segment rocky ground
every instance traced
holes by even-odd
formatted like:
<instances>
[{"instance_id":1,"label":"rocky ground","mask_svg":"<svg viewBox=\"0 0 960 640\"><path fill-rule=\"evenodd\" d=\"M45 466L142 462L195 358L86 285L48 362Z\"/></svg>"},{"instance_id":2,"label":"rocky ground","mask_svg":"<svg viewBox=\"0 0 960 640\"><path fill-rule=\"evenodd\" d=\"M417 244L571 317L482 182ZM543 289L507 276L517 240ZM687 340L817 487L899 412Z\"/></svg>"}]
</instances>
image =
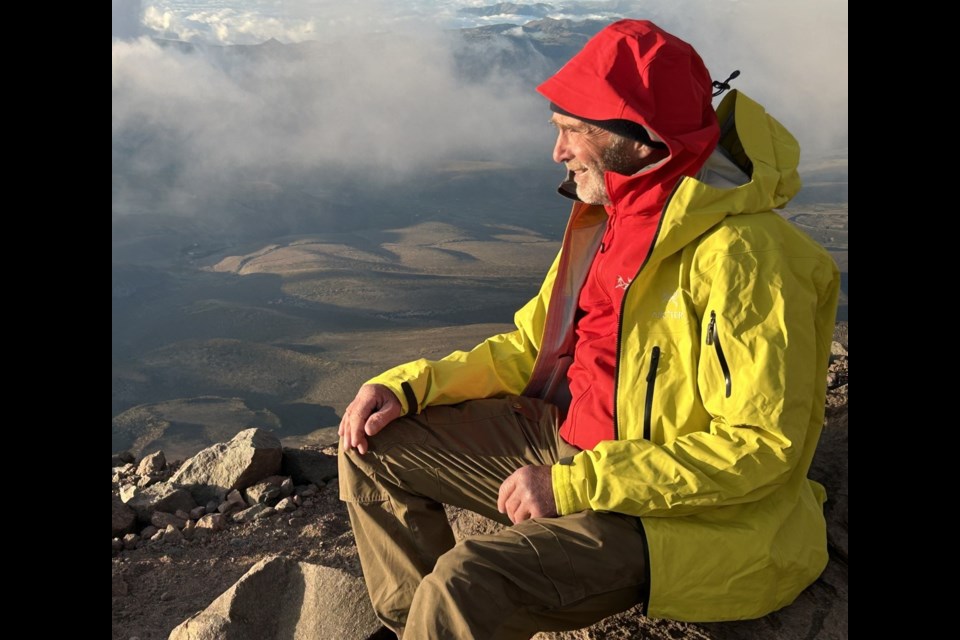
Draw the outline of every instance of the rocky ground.
<instances>
[{"instance_id":1,"label":"rocky ground","mask_svg":"<svg viewBox=\"0 0 960 640\"><path fill-rule=\"evenodd\" d=\"M144 495L177 474L184 475L183 462L163 460L160 455L130 462L114 458L114 536L112 563L112 639L117 640L153 640L167 637L176 626L211 603L258 562L273 555L338 569L354 576L361 576L353 538L332 470L313 474L313 485L281 480L298 475L288 464L264 491L271 492L268 500L262 495L234 496L234 505L214 502L179 510L170 506L169 513L145 526L143 514L126 537L117 529L130 514L117 506L122 490L130 505L134 485ZM839 327L828 379L827 420L811 476L826 485L831 499L827 504L831 561L823 576L790 607L758 621L710 624L690 624L648 619L631 610L581 631L538 635L541 640L604 638L708 639L725 640L772 637L822 640L847 638L847 384L846 323ZM448 513L459 537L499 526L472 514L451 509ZM335 469L336 446L311 447L312 459ZM250 509L258 500L265 503Z\"/></svg>"}]
</instances>

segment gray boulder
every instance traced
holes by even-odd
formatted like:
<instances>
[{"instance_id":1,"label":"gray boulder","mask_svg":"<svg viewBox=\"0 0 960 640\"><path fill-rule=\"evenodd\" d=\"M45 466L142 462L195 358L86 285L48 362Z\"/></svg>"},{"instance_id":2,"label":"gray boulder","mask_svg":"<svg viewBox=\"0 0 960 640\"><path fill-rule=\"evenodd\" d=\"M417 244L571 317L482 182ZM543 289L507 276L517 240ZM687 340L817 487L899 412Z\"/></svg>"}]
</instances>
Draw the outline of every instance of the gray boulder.
<instances>
[{"instance_id":1,"label":"gray boulder","mask_svg":"<svg viewBox=\"0 0 960 640\"><path fill-rule=\"evenodd\" d=\"M135 495L125 503L136 512L138 518L145 522L149 522L153 513L157 511L172 513L179 509L188 511L197 506L189 492L182 488L172 486L167 483L159 483L143 489L138 489Z\"/></svg>"},{"instance_id":2,"label":"gray boulder","mask_svg":"<svg viewBox=\"0 0 960 640\"><path fill-rule=\"evenodd\" d=\"M118 495L113 495L112 500L112 537L118 537L133 530L136 520L136 513L121 500Z\"/></svg>"},{"instance_id":3,"label":"gray boulder","mask_svg":"<svg viewBox=\"0 0 960 640\"><path fill-rule=\"evenodd\" d=\"M200 504L213 500L221 500L231 490L244 488L268 476L278 473L281 465L282 449L280 441L264 429L252 428L240 432L227 443L218 443L201 451L185 462L170 479L170 483L186 487Z\"/></svg>"},{"instance_id":4,"label":"gray boulder","mask_svg":"<svg viewBox=\"0 0 960 640\"><path fill-rule=\"evenodd\" d=\"M338 462L336 456L330 455L311 449L283 448L283 457L281 475L290 476L295 484L299 485L313 483L321 487L338 475Z\"/></svg>"},{"instance_id":5,"label":"gray boulder","mask_svg":"<svg viewBox=\"0 0 960 640\"><path fill-rule=\"evenodd\" d=\"M285 557L270 557L259 562L204 610L187 619L170 633L168 640L320 640L367 639L377 633L381 625L373 613L362 579L333 568L297 562Z\"/></svg>"}]
</instances>

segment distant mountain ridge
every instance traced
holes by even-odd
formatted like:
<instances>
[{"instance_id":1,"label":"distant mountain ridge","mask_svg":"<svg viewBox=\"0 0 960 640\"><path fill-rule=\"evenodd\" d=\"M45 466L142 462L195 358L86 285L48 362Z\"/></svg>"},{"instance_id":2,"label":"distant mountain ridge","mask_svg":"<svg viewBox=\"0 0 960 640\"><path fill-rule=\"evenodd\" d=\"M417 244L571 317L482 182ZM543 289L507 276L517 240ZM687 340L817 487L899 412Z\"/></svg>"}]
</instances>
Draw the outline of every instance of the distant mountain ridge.
<instances>
[{"instance_id":1,"label":"distant mountain ridge","mask_svg":"<svg viewBox=\"0 0 960 640\"><path fill-rule=\"evenodd\" d=\"M459 9L459 13L478 16L515 15L545 17L550 13L557 10L554 6L546 3L522 4L504 2L480 7L465 7Z\"/></svg>"}]
</instances>

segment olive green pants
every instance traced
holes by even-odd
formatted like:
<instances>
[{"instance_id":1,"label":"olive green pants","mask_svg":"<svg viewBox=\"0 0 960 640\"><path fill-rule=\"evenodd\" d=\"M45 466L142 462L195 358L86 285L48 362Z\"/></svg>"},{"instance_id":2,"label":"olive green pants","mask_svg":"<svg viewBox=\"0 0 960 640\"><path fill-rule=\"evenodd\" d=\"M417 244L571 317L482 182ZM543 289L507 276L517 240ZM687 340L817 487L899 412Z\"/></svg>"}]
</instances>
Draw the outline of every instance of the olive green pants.
<instances>
[{"instance_id":1,"label":"olive green pants","mask_svg":"<svg viewBox=\"0 0 960 640\"><path fill-rule=\"evenodd\" d=\"M539 400L513 396L501 399L477 400L456 405L429 407L420 414L396 420L370 440L370 450L364 455L341 447L339 459L340 498L346 501L370 598L378 617L399 636L408 640L529 638L538 631L578 629L643 601L646 591L646 556L640 520L619 514L586 511L562 517L530 519L491 535L473 536L456 544L442 503L465 508L509 525L507 517L496 510L500 483L524 465L551 465L579 451L559 438L556 408Z\"/></svg>"}]
</instances>

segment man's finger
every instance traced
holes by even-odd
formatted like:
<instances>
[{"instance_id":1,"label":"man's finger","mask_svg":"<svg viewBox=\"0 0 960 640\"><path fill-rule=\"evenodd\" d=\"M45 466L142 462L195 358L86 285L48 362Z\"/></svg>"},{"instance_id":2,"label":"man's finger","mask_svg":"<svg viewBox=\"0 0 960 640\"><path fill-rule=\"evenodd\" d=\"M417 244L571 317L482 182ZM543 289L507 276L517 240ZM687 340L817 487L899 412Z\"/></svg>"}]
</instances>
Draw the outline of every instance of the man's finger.
<instances>
[{"instance_id":1,"label":"man's finger","mask_svg":"<svg viewBox=\"0 0 960 640\"><path fill-rule=\"evenodd\" d=\"M356 435L356 447L359 453L363 455L367 452L368 448L367 440L362 433Z\"/></svg>"},{"instance_id":2,"label":"man's finger","mask_svg":"<svg viewBox=\"0 0 960 640\"><path fill-rule=\"evenodd\" d=\"M529 515L529 510L522 497L515 492L512 498L507 501L507 513L512 523L516 524L526 519Z\"/></svg>"},{"instance_id":3,"label":"man's finger","mask_svg":"<svg viewBox=\"0 0 960 640\"><path fill-rule=\"evenodd\" d=\"M347 446L351 448L356 448L361 440L365 440L362 434L363 425L373 408L373 403L370 398L364 397L362 391L348 407L341 422Z\"/></svg>"},{"instance_id":4,"label":"man's finger","mask_svg":"<svg viewBox=\"0 0 960 640\"><path fill-rule=\"evenodd\" d=\"M501 485L498 494L498 502L497 504L498 512L507 513L506 506L507 500L513 492L514 476L510 475Z\"/></svg>"},{"instance_id":5,"label":"man's finger","mask_svg":"<svg viewBox=\"0 0 960 640\"><path fill-rule=\"evenodd\" d=\"M371 436L375 435L385 427L389 422L389 418L384 411L378 411L369 416L364 425L363 431L366 435Z\"/></svg>"},{"instance_id":6,"label":"man's finger","mask_svg":"<svg viewBox=\"0 0 960 640\"><path fill-rule=\"evenodd\" d=\"M515 524L522 522L532 517L532 512L521 503L517 505L513 512L511 516L511 521Z\"/></svg>"}]
</instances>

